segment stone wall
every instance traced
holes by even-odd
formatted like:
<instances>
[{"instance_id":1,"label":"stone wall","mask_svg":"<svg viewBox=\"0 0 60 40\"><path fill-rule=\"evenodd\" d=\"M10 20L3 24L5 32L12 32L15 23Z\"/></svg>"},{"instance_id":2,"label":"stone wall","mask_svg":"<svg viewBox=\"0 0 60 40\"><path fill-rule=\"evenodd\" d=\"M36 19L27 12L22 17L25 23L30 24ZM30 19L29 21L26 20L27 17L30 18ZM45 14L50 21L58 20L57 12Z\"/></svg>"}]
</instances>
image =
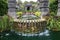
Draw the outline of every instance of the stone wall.
<instances>
[{"instance_id":1,"label":"stone wall","mask_svg":"<svg viewBox=\"0 0 60 40\"><path fill-rule=\"evenodd\" d=\"M39 1L39 5L40 11L43 13L40 15L44 16L48 14L49 10L49 0L37 0ZM8 11L8 15L14 18L17 18L16 13L16 0L8 0L8 9L9 7Z\"/></svg>"},{"instance_id":2,"label":"stone wall","mask_svg":"<svg viewBox=\"0 0 60 40\"><path fill-rule=\"evenodd\" d=\"M43 13L40 15L44 16L48 14L49 10L49 0L37 0L39 1L40 9L40 11Z\"/></svg>"},{"instance_id":3,"label":"stone wall","mask_svg":"<svg viewBox=\"0 0 60 40\"><path fill-rule=\"evenodd\" d=\"M8 0L8 15L13 18L16 18L16 0Z\"/></svg>"},{"instance_id":4,"label":"stone wall","mask_svg":"<svg viewBox=\"0 0 60 40\"><path fill-rule=\"evenodd\" d=\"M58 9L57 16L60 16L60 0L58 0Z\"/></svg>"}]
</instances>

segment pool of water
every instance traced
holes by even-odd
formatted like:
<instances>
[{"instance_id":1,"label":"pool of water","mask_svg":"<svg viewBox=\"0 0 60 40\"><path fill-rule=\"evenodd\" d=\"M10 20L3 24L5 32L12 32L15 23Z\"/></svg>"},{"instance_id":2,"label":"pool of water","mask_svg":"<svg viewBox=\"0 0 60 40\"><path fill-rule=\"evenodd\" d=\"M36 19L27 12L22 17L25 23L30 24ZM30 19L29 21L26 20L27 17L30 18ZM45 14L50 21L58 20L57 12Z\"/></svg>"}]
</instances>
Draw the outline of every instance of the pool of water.
<instances>
[{"instance_id":1,"label":"pool of water","mask_svg":"<svg viewBox=\"0 0 60 40\"><path fill-rule=\"evenodd\" d=\"M4 32L0 33L0 39L3 40L60 40L60 31L58 32L50 31L46 30L46 31L41 33L37 36L22 36L21 34L14 32Z\"/></svg>"}]
</instances>

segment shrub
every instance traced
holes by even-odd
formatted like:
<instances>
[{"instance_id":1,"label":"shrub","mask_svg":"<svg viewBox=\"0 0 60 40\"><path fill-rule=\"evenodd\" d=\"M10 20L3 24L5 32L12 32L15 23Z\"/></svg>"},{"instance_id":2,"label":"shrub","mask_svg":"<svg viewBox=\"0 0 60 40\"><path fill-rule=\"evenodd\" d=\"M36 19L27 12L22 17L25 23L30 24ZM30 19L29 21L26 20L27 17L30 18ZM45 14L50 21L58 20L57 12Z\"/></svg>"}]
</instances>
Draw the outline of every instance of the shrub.
<instances>
[{"instance_id":1,"label":"shrub","mask_svg":"<svg viewBox=\"0 0 60 40\"><path fill-rule=\"evenodd\" d=\"M34 13L37 17L40 17L41 13L42 12L38 12L38 11Z\"/></svg>"},{"instance_id":2,"label":"shrub","mask_svg":"<svg viewBox=\"0 0 60 40\"><path fill-rule=\"evenodd\" d=\"M60 30L60 19L57 19L51 16L48 20L47 23L47 27L51 30L55 29Z\"/></svg>"},{"instance_id":3,"label":"shrub","mask_svg":"<svg viewBox=\"0 0 60 40\"><path fill-rule=\"evenodd\" d=\"M11 23L8 17L9 16L4 15L0 20L0 31L11 30L12 26L13 26L12 21Z\"/></svg>"},{"instance_id":4,"label":"shrub","mask_svg":"<svg viewBox=\"0 0 60 40\"><path fill-rule=\"evenodd\" d=\"M20 16L24 13L21 12L17 12L17 15Z\"/></svg>"}]
</instances>

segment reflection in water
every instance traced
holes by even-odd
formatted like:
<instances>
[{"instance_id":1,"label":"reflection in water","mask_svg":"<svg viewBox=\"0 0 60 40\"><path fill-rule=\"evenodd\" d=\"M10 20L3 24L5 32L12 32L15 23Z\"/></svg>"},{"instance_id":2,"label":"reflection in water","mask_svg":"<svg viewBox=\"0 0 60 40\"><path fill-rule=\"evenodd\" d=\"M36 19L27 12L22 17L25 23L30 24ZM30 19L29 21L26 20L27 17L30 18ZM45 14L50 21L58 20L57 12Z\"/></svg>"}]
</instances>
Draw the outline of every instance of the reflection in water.
<instances>
[{"instance_id":1,"label":"reflection in water","mask_svg":"<svg viewBox=\"0 0 60 40\"><path fill-rule=\"evenodd\" d=\"M18 35L27 36L45 36L43 35L48 36L50 36L49 31L50 30L45 30L44 32L33 34L35 33L20 33L22 34L18 33L17 32Z\"/></svg>"},{"instance_id":2,"label":"reflection in water","mask_svg":"<svg viewBox=\"0 0 60 40\"><path fill-rule=\"evenodd\" d=\"M30 35L26 36L22 36L21 34L13 32L6 32L8 33L4 32L0 33L0 39L3 40L60 40L60 32L55 32L47 30L44 30L46 31L39 34L41 35L36 34L33 36ZM48 35L49 33L49 36L46 36L46 33ZM43 34L44 34L44 35L43 36ZM37 35L38 35L38 36L37 37Z\"/></svg>"},{"instance_id":3,"label":"reflection in water","mask_svg":"<svg viewBox=\"0 0 60 40\"><path fill-rule=\"evenodd\" d=\"M44 32L33 34L35 33L19 33L15 32L16 34L20 36L20 35L23 36L29 36L27 37L32 36L45 36L43 35L48 36L50 36L49 31L50 30L45 30ZM10 34L11 33L6 33L5 36L9 36Z\"/></svg>"}]
</instances>

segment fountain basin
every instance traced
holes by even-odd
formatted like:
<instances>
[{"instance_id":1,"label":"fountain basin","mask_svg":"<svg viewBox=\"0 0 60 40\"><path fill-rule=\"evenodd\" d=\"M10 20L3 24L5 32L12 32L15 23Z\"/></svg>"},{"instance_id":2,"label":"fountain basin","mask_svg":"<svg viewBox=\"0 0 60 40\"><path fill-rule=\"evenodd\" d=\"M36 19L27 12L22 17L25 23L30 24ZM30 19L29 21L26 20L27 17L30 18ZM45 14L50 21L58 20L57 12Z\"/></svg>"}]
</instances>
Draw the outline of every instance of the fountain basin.
<instances>
[{"instance_id":1,"label":"fountain basin","mask_svg":"<svg viewBox=\"0 0 60 40\"><path fill-rule=\"evenodd\" d=\"M44 19L40 19L28 20L16 19L14 19L14 30L21 33L38 33L43 32L46 28L46 20Z\"/></svg>"}]
</instances>

